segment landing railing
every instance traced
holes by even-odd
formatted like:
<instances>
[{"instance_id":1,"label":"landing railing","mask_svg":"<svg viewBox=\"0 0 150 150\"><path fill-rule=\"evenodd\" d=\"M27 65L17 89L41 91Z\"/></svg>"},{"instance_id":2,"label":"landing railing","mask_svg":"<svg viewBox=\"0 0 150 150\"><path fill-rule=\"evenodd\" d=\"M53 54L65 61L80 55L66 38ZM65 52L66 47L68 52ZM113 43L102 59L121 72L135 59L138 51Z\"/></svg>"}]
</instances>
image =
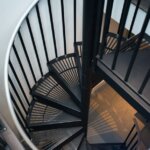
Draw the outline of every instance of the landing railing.
<instances>
[{"instance_id":1,"label":"landing railing","mask_svg":"<svg viewBox=\"0 0 150 150\"><path fill-rule=\"evenodd\" d=\"M110 30L112 30L112 24L111 15L114 10L113 6L115 2L112 0L100 2L105 4L106 8L105 16L101 15L99 19L104 21L100 24L103 26L103 32L99 33L100 41L100 47L99 52L97 56L97 59L99 63L99 68L103 70L106 74L110 71L110 72L109 77L113 80L115 80L113 76L116 76L124 85L136 95L137 93L138 97L134 97L138 102L143 107L150 113L150 101L149 88L150 68L150 64L149 60L150 52L149 54L150 45L149 36L145 33L148 28L148 24L150 19L150 7L148 7L145 17L141 20L143 24L138 34L134 35L133 31L133 27L135 27L136 20L139 14L138 13L141 0L138 0L135 9L132 14L133 16L130 22L130 27L127 31L126 24L129 23L128 16L129 18L129 12L131 5L131 0L125 0L123 5L122 12L119 24L118 22L117 32L111 33ZM105 70L101 68L108 68ZM104 4L102 9L104 10ZM112 78L110 75L112 73ZM98 40L97 43L98 46ZM116 83L119 84L119 82Z\"/></svg>"}]
</instances>

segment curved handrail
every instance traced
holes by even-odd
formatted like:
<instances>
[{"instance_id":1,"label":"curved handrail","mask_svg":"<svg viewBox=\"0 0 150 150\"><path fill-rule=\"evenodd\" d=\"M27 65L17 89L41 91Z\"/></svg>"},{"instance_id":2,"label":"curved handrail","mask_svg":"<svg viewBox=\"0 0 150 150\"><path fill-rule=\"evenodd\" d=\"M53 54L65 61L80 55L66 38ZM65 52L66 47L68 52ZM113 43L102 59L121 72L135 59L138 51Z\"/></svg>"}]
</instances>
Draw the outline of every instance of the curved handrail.
<instances>
[{"instance_id":1,"label":"curved handrail","mask_svg":"<svg viewBox=\"0 0 150 150\"><path fill-rule=\"evenodd\" d=\"M39 0L33 0L33 1L26 11L25 12L18 23L11 37L7 50L6 57L4 65L5 65L4 68L4 80L6 96L8 104L9 109L12 117L14 121L14 123L16 126L20 134L31 149L36 150L37 150L36 146L32 143L23 130L19 123L15 113L14 110L10 96L10 94L8 84L8 66L9 58L11 50L12 45L15 37L21 25L25 18L35 5L37 4Z\"/></svg>"}]
</instances>

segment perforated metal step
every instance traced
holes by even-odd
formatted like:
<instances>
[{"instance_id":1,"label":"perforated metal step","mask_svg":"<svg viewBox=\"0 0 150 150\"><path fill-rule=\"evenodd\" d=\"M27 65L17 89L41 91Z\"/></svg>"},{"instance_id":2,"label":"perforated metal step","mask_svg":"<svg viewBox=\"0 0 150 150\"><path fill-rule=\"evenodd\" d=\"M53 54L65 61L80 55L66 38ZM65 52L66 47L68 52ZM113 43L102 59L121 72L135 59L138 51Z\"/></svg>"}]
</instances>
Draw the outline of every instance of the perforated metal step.
<instances>
[{"instance_id":1,"label":"perforated metal step","mask_svg":"<svg viewBox=\"0 0 150 150\"><path fill-rule=\"evenodd\" d=\"M62 56L56 59L49 62L48 65L49 69L53 71L60 79L62 81L67 85L65 86L68 86L72 93L76 96L79 101L81 101L80 85L79 81L79 77L75 55L74 53L70 54L69 54L65 56Z\"/></svg>"},{"instance_id":2,"label":"perforated metal step","mask_svg":"<svg viewBox=\"0 0 150 150\"><path fill-rule=\"evenodd\" d=\"M42 104L33 100L32 105L30 106L28 118L28 125L31 129L36 130L43 130L55 128L64 127L70 127L81 126L82 124L81 119L64 112L61 110L54 108L53 107Z\"/></svg>"},{"instance_id":3,"label":"perforated metal step","mask_svg":"<svg viewBox=\"0 0 150 150\"><path fill-rule=\"evenodd\" d=\"M42 103L46 103L45 99L50 102L54 102L55 103L69 108L78 112L80 112L80 110L76 104L75 104L70 96L59 83L59 82L55 80L51 74L52 73L47 73L49 74L46 74L43 78L39 80L37 84L33 87L32 92L31 92L33 96L43 99L43 102L41 99L40 102Z\"/></svg>"},{"instance_id":4,"label":"perforated metal step","mask_svg":"<svg viewBox=\"0 0 150 150\"><path fill-rule=\"evenodd\" d=\"M61 149L63 145L64 145L68 142L69 142L74 138L75 138L82 133L82 129L81 127L78 127L74 128L64 128L48 130L44 131L34 132L32 134L32 140L35 145L38 145L36 146L40 149L58 150Z\"/></svg>"}]
</instances>

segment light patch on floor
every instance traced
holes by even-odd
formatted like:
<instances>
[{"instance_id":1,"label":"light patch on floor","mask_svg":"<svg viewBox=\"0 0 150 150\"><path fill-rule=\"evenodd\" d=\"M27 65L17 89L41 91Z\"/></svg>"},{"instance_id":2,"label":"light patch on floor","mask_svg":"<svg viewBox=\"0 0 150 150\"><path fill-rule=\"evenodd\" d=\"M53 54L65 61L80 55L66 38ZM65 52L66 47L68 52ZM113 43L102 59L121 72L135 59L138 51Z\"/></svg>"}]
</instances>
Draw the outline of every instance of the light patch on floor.
<instances>
[{"instance_id":1,"label":"light patch on floor","mask_svg":"<svg viewBox=\"0 0 150 150\"><path fill-rule=\"evenodd\" d=\"M102 81L102 82L95 87L94 87L91 95L90 108L89 116L88 131L88 142L91 143L117 143L124 142L124 140L128 134L133 124L133 119L136 112L136 110L129 105L123 98L104 81Z\"/></svg>"}]
</instances>

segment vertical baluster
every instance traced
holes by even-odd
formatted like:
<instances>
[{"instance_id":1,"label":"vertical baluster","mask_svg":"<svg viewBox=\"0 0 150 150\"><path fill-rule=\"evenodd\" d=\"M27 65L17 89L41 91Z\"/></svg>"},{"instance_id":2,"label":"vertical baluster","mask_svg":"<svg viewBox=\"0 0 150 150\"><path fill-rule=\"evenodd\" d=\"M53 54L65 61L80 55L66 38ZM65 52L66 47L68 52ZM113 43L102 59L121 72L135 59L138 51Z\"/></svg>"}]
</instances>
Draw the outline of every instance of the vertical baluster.
<instances>
[{"instance_id":1,"label":"vertical baluster","mask_svg":"<svg viewBox=\"0 0 150 150\"><path fill-rule=\"evenodd\" d=\"M63 34L64 48L64 53L66 54L67 53L66 50L66 37L65 28L65 24L64 11L64 4L63 0L61 0L61 7L62 21Z\"/></svg>"},{"instance_id":2,"label":"vertical baluster","mask_svg":"<svg viewBox=\"0 0 150 150\"><path fill-rule=\"evenodd\" d=\"M27 23L29 30L29 31L31 38L32 43L34 48L34 50L38 64L40 70L41 76L43 76L43 72L42 69L39 58L36 45L35 42L33 34L31 27L31 26L28 16L27 19Z\"/></svg>"},{"instance_id":3,"label":"vertical baluster","mask_svg":"<svg viewBox=\"0 0 150 150\"><path fill-rule=\"evenodd\" d=\"M28 132L26 127L28 126L25 127L19 116L17 112L15 110L15 113L20 124L23 129L29 138L31 138L29 132Z\"/></svg>"},{"instance_id":4,"label":"vertical baluster","mask_svg":"<svg viewBox=\"0 0 150 150\"><path fill-rule=\"evenodd\" d=\"M43 30L41 18L38 4L37 3L36 8L38 20L39 25L41 34L42 35L42 39L44 47L45 54L47 62L49 61L47 49L46 45L45 38Z\"/></svg>"},{"instance_id":5,"label":"vertical baluster","mask_svg":"<svg viewBox=\"0 0 150 150\"><path fill-rule=\"evenodd\" d=\"M145 78L144 79L138 92L139 92L141 95L150 77L150 68L146 74Z\"/></svg>"},{"instance_id":6,"label":"vertical baluster","mask_svg":"<svg viewBox=\"0 0 150 150\"><path fill-rule=\"evenodd\" d=\"M56 40L54 28L53 18L52 13L51 5L50 0L48 0L48 6L50 19L51 26L53 38L54 47L55 51L55 56L58 57L57 51Z\"/></svg>"},{"instance_id":7,"label":"vertical baluster","mask_svg":"<svg viewBox=\"0 0 150 150\"><path fill-rule=\"evenodd\" d=\"M10 96L13 103L15 107L22 119L25 125L26 123L26 122L25 118L22 113L17 103L16 102L16 101L11 92L10 90Z\"/></svg>"},{"instance_id":8,"label":"vertical baluster","mask_svg":"<svg viewBox=\"0 0 150 150\"><path fill-rule=\"evenodd\" d=\"M16 79L21 90L23 94L27 104L28 104L29 107L29 102L24 90L21 84L16 72L10 60L9 63L9 64L12 71Z\"/></svg>"},{"instance_id":9,"label":"vertical baluster","mask_svg":"<svg viewBox=\"0 0 150 150\"><path fill-rule=\"evenodd\" d=\"M135 61L136 57L138 53L139 48L141 43L146 29L149 22L150 16L150 6L147 13L147 14L145 18L145 20L142 28L138 39L137 43L134 48L134 52L133 53L128 67L127 72L125 76L125 79L123 80L127 81L131 72L133 65Z\"/></svg>"},{"instance_id":10,"label":"vertical baluster","mask_svg":"<svg viewBox=\"0 0 150 150\"><path fill-rule=\"evenodd\" d=\"M107 35L109 31L109 27L110 23L112 10L113 6L113 1L115 0L108 0L107 5L105 17L104 29L103 30L102 42L100 50L100 59L104 58L103 57L104 51L106 44Z\"/></svg>"},{"instance_id":11,"label":"vertical baluster","mask_svg":"<svg viewBox=\"0 0 150 150\"><path fill-rule=\"evenodd\" d=\"M116 64L119 52L119 50L121 43L123 35L125 25L127 17L128 14L131 1L132 0L125 0L123 8L120 22L118 30L118 34L119 38L118 36L118 42L116 48L114 57L112 65L112 69L115 69Z\"/></svg>"},{"instance_id":12,"label":"vertical baluster","mask_svg":"<svg viewBox=\"0 0 150 150\"><path fill-rule=\"evenodd\" d=\"M14 85L14 84L11 79L9 75L8 79L9 77L9 82L13 89L15 94L17 97L20 103L20 104L22 107L26 115L27 115L27 111L22 101L20 96L19 95L15 86Z\"/></svg>"},{"instance_id":13,"label":"vertical baluster","mask_svg":"<svg viewBox=\"0 0 150 150\"><path fill-rule=\"evenodd\" d=\"M76 43L76 0L74 0L74 43Z\"/></svg>"},{"instance_id":14,"label":"vertical baluster","mask_svg":"<svg viewBox=\"0 0 150 150\"><path fill-rule=\"evenodd\" d=\"M138 0L134 14L130 27L130 29L128 34L128 38L132 37L131 36L132 31L134 24L137 14L139 6L141 2L141 0Z\"/></svg>"},{"instance_id":15,"label":"vertical baluster","mask_svg":"<svg viewBox=\"0 0 150 150\"><path fill-rule=\"evenodd\" d=\"M24 77L26 82L29 89L30 90L31 90L31 86L30 85L26 74L22 64L19 56L16 48L14 44L14 42L12 46L17 59L22 71Z\"/></svg>"},{"instance_id":16,"label":"vertical baluster","mask_svg":"<svg viewBox=\"0 0 150 150\"><path fill-rule=\"evenodd\" d=\"M22 45L26 58L29 65L29 67L31 71L34 81L35 83L36 81L35 72L34 74L33 68L30 61L27 51L26 46L25 45L20 31L18 31L18 35Z\"/></svg>"}]
</instances>

